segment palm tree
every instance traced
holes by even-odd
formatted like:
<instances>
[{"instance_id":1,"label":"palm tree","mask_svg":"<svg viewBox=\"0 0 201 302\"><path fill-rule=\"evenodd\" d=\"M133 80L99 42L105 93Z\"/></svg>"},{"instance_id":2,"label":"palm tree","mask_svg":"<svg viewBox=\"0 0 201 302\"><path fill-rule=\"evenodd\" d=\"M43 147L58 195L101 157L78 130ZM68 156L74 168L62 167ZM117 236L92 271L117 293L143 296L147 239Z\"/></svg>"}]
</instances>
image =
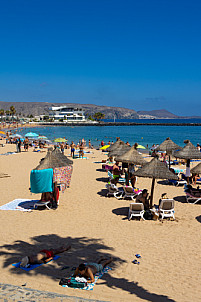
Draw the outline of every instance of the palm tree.
<instances>
[{"instance_id":1,"label":"palm tree","mask_svg":"<svg viewBox=\"0 0 201 302\"><path fill-rule=\"evenodd\" d=\"M12 121L13 119L14 114L15 116L16 110L14 106L13 106L10 107L10 112L12 116Z\"/></svg>"},{"instance_id":2,"label":"palm tree","mask_svg":"<svg viewBox=\"0 0 201 302\"><path fill-rule=\"evenodd\" d=\"M93 117L94 117L95 120L100 121L102 118L103 120L105 116L106 115L100 112L96 112Z\"/></svg>"}]
</instances>

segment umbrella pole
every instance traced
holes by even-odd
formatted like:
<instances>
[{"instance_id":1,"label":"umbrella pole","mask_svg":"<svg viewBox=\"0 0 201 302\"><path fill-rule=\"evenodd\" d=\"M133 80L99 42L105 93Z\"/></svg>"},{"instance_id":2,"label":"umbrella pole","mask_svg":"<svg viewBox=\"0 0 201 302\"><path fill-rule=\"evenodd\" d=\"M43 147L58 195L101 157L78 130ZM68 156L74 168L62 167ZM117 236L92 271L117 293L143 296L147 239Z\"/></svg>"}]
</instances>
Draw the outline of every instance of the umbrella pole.
<instances>
[{"instance_id":1,"label":"umbrella pole","mask_svg":"<svg viewBox=\"0 0 201 302\"><path fill-rule=\"evenodd\" d=\"M170 154L169 156L169 170L170 168Z\"/></svg>"},{"instance_id":2,"label":"umbrella pole","mask_svg":"<svg viewBox=\"0 0 201 302\"><path fill-rule=\"evenodd\" d=\"M154 207L153 206L153 198L154 188L155 182L155 178L153 178L152 181L151 191L150 200L150 208Z\"/></svg>"}]
</instances>

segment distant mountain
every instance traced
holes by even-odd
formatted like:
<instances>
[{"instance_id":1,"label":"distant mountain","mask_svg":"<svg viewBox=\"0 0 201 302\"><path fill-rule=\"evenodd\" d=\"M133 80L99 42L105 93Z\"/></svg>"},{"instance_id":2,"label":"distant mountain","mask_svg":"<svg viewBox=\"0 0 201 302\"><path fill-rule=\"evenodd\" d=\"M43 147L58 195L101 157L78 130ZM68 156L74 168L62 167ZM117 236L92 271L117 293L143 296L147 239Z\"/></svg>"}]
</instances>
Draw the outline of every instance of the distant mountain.
<instances>
[{"instance_id":1,"label":"distant mountain","mask_svg":"<svg viewBox=\"0 0 201 302\"><path fill-rule=\"evenodd\" d=\"M49 107L54 106L63 106L83 108L85 110L85 114L93 116L97 112L101 112L105 115L105 119L114 119L114 117L117 119L134 119L145 118L166 119L164 118L171 119L180 119L184 118L188 119L193 118L201 118L197 116L187 117L178 116L164 109L159 110L145 111L139 111L137 112L134 110L120 107L102 106L91 104L64 103L59 103L37 102L6 102L0 101L0 109L9 110L10 106L14 106L18 115L25 116L32 114L33 116L46 115L49 113Z\"/></svg>"},{"instance_id":2,"label":"distant mountain","mask_svg":"<svg viewBox=\"0 0 201 302\"><path fill-rule=\"evenodd\" d=\"M82 108L85 110L85 114L92 115L97 112L101 112L106 115L105 116L106 119L113 119L114 117L117 119L137 119L139 118L137 113L135 110L118 107L105 106L101 106L90 104L65 103L59 103L37 102L4 102L0 101L0 109L9 110L10 106L14 106L15 108L17 113L26 116L31 114L35 116L36 116L49 113L49 107L54 106L60 106L77 107Z\"/></svg>"},{"instance_id":3,"label":"distant mountain","mask_svg":"<svg viewBox=\"0 0 201 302\"><path fill-rule=\"evenodd\" d=\"M165 118L174 119L178 118L178 116L164 109L162 109L160 110L143 111L139 111L137 112L140 117L143 116L148 116L156 118Z\"/></svg>"},{"instance_id":4,"label":"distant mountain","mask_svg":"<svg viewBox=\"0 0 201 302\"><path fill-rule=\"evenodd\" d=\"M142 111L137 111L137 113L139 116L139 118L147 118L164 119L201 119L201 116L178 116L170 112L165 109L161 109L161 110Z\"/></svg>"}]
</instances>

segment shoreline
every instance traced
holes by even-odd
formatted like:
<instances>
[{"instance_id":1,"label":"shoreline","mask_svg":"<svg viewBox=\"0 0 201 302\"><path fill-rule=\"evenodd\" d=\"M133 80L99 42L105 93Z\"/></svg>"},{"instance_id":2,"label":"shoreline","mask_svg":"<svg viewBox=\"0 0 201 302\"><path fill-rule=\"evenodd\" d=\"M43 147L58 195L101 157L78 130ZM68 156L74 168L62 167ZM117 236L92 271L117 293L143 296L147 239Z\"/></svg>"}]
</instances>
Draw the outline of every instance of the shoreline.
<instances>
[{"instance_id":1,"label":"shoreline","mask_svg":"<svg viewBox=\"0 0 201 302\"><path fill-rule=\"evenodd\" d=\"M108 126L201 126L201 123L145 123L127 122L101 122L96 124L74 123L40 123L39 126L64 126L69 127L80 126L78 127L87 126L95 126L99 127Z\"/></svg>"}]
</instances>

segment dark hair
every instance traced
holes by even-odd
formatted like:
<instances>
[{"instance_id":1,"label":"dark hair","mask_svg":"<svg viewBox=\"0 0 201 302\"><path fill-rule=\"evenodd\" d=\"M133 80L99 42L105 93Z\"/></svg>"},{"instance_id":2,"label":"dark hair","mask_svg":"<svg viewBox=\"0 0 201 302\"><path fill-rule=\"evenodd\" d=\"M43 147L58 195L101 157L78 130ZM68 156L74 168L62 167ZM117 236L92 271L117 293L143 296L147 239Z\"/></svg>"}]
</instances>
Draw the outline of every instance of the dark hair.
<instances>
[{"instance_id":1,"label":"dark hair","mask_svg":"<svg viewBox=\"0 0 201 302\"><path fill-rule=\"evenodd\" d=\"M142 191L142 195L145 193L147 193L147 189L145 189Z\"/></svg>"},{"instance_id":2,"label":"dark hair","mask_svg":"<svg viewBox=\"0 0 201 302\"><path fill-rule=\"evenodd\" d=\"M80 264L78 268L80 272L81 271L82 271L86 269L86 265L83 263L81 264Z\"/></svg>"}]
</instances>

